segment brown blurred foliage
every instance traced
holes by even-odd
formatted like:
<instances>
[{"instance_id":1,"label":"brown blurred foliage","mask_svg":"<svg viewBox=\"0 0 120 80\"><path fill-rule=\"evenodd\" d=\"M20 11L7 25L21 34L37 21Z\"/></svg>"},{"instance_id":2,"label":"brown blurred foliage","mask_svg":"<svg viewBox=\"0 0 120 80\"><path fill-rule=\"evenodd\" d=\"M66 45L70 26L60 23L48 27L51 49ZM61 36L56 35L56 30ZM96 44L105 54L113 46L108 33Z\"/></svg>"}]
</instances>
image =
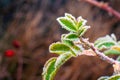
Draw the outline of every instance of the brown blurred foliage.
<instances>
[{"instance_id":1,"label":"brown blurred foliage","mask_svg":"<svg viewBox=\"0 0 120 80\"><path fill-rule=\"evenodd\" d=\"M7 1L9 2L1 6L0 7L0 59L0 80L7 76L9 80L16 80L18 63L18 57L19 50L14 48L12 45L12 41L16 40L20 41L21 44L23 64L22 76L22 80L42 80L41 75L43 66L48 59L53 56L58 56L54 54L50 54L48 50L49 46L52 42L58 41L60 40L60 36L62 33L66 33L66 31L62 29L61 28L59 24L57 23L56 18L60 16L63 16L65 12L71 13L72 14L77 17L80 16L88 20L88 24L89 26L90 24L91 28L85 35L85 37L89 37L91 42L92 42L98 38L98 37L113 33L116 35L118 40L120 40L120 21L118 20L113 16L105 11L95 7L81 0L82 1L74 0L12 0L1 0L0 4L6 3L3 1ZM80 57L70 59L67 63L63 65L57 74L55 78L55 80L96 80L99 76L104 75L112 75L113 70L111 65L106 63L107 62L102 61L95 57L79 56ZM120 11L120 1L118 0L107 0L107 1L110 5L112 7L118 11ZM7 49L15 49L16 53L17 54L13 57L8 59L4 55L4 51ZM99 0L97 1L101 1L103 0Z\"/></svg>"}]
</instances>

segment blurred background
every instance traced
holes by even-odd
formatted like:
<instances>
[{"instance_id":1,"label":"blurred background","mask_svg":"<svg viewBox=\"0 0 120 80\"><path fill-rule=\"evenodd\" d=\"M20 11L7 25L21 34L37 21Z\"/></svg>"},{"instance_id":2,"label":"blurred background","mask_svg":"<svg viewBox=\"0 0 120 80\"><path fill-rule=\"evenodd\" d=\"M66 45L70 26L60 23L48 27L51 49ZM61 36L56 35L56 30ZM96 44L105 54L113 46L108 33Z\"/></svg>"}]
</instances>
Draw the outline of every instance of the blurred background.
<instances>
[{"instance_id":1,"label":"blurred background","mask_svg":"<svg viewBox=\"0 0 120 80\"><path fill-rule=\"evenodd\" d=\"M88 3L83 0L29 0L0 0L0 80L42 80L41 73L42 73L42 69L45 63L50 57L56 56L58 56L54 54L50 54L48 50L50 44L52 43L60 40L60 35L68 32L65 30L63 30L56 20L56 18L60 16L64 16L65 12L69 13L75 16L75 17L82 16L85 20L86 18L88 22L87 24L91 26L91 27L85 35L84 37L89 37L91 42L94 42L97 38L105 35L108 34L114 33L119 41L120 39L120 19L117 18L111 14L93 5ZM55 80L95 80L99 77L105 75L112 75L113 71L112 66L103 61L96 57L80 56L79 57L70 59L70 60L63 65L60 69L55 78ZM114 9L119 12L120 12L120 0L97 0L98 2L103 1L101 2L106 2ZM14 55L9 55L9 54L13 54ZM9 51L12 50L12 52Z\"/></svg>"}]
</instances>

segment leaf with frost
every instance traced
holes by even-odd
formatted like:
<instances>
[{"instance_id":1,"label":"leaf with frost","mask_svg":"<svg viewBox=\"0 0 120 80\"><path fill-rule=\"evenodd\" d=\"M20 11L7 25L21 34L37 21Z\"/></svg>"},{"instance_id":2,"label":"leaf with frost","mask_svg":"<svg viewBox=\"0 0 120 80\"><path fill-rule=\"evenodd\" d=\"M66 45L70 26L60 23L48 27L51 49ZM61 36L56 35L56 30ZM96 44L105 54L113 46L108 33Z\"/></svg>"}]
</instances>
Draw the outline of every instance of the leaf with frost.
<instances>
[{"instance_id":1,"label":"leaf with frost","mask_svg":"<svg viewBox=\"0 0 120 80\"><path fill-rule=\"evenodd\" d=\"M63 39L62 42L63 43L70 47L74 46L74 43L73 42L69 40Z\"/></svg>"},{"instance_id":2,"label":"leaf with frost","mask_svg":"<svg viewBox=\"0 0 120 80\"><path fill-rule=\"evenodd\" d=\"M100 43L104 41L115 41L108 35L101 37L97 39L94 43L95 46Z\"/></svg>"},{"instance_id":3,"label":"leaf with frost","mask_svg":"<svg viewBox=\"0 0 120 80\"><path fill-rule=\"evenodd\" d=\"M63 53L65 54L61 54L57 59L55 65L56 68L58 68L62 65L69 59L73 56L69 53Z\"/></svg>"},{"instance_id":4,"label":"leaf with frost","mask_svg":"<svg viewBox=\"0 0 120 80\"><path fill-rule=\"evenodd\" d=\"M81 27L78 31L78 35L80 36L84 35L84 33L91 27L89 26L85 26Z\"/></svg>"},{"instance_id":5,"label":"leaf with frost","mask_svg":"<svg viewBox=\"0 0 120 80\"><path fill-rule=\"evenodd\" d=\"M77 18L77 27L80 31L80 28L86 25L87 20L83 19L81 16Z\"/></svg>"},{"instance_id":6,"label":"leaf with frost","mask_svg":"<svg viewBox=\"0 0 120 80\"><path fill-rule=\"evenodd\" d=\"M107 49L112 47L113 46L117 44L116 41L112 40L114 39L112 38L111 37L107 35L107 36L99 38L94 42L95 47L96 47L100 50L104 49L105 47Z\"/></svg>"},{"instance_id":7,"label":"leaf with frost","mask_svg":"<svg viewBox=\"0 0 120 80\"><path fill-rule=\"evenodd\" d=\"M120 74L115 74L117 75L114 75L107 79L110 80L120 80Z\"/></svg>"},{"instance_id":8,"label":"leaf with frost","mask_svg":"<svg viewBox=\"0 0 120 80\"><path fill-rule=\"evenodd\" d=\"M57 18L57 20L62 27L67 30L72 32L76 32L77 31L76 26L74 22L75 21L73 21L70 19L66 17L61 17Z\"/></svg>"},{"instance_id":9,"label":"leaf with frost","mask_svg":"<svg viewBox=\"0 0 120 80\"><path fill-rule=\"evenodd\" d=\"M57 42L56 43L52 43L49 48L49 51L52 53L63 54L61 53L71 52L70 46L69 48L66 44L58 42Z\"/></svg>"},{"instance_id":10,"label":"leaf with frost","mask_svg":"<svg viewBox=\"0 0 120 80\"><path fill-rule=\"evenodd\" d=\"M43 80L53 80L54 77L57 71L57 68L55 68L55 63L57 58L56 57L52 57L54 58L49 59L44 66L42 76L43 74Z\"/></svg>"},{"instance_id":11,"label":"leaf with frost","mask_svg":"<svg viewBox=\"0 0 120 80\"><path fill-rule=\"evenodd\" d=\"M66 17L72 20L72 22L73 20L75 24L76 22L76 21L75 17L68 13L65 13L65 17Z\"/></svg>"},{"instance_id":12,"label":"leaf with frost","mask_svg":"<svg viewBox=\"0 0 120 80\"><path fill-rule=\"evenodd\" d=\"M79 39L79 35L78 37L75 33L71 33L67 34L64 38L64 39L72 41L78 40Z\"/></svg>"},{"instance_id":13,"label":"leaf with frost","mask_svg":"<svg viewBox=\"0 0 120 80\"><path fill-rule=\"evenodd\" d=\"M115 49L110 49L105 51L104 50L104 54L108 55L113 54L120 55L120 51L114 50Z\"/></svg>"}]
</instances>

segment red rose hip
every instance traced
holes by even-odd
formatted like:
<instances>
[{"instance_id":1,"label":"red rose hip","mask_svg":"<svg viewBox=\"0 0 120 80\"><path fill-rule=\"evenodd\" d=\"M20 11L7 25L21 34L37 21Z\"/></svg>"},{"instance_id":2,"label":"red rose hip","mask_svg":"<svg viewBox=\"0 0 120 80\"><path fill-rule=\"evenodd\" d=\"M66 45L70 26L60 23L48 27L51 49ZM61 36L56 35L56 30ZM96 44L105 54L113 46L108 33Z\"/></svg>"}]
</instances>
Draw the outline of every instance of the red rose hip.
<instances>
[{"instance_id":1,"label":"red rose hip","mask_svg":"<svg viewBox=\"0 0 120 80\"><path fill-rule=\"evenodd\" d=\"M8 57L13 57L15 53L14 50L6 50L5 52L5 56Z\"/></svg>"}]
</instances>

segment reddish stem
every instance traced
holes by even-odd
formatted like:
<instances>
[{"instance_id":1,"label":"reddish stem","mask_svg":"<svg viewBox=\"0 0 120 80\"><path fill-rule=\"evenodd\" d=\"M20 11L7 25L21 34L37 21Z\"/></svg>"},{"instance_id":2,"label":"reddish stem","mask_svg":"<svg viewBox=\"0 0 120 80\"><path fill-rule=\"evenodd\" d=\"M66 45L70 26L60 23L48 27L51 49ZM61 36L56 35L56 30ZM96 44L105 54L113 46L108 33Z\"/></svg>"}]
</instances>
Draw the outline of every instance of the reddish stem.
<instances>
[{"instance_id":1,"label":"reddish stem","mask_svg":"<svg viewBox=\"0 0 120 80\"><path fill-rule=\"evenodd\" d=\"M95 0L83 0L85 1L100 8L115 16L120 20L120 12L119 12L115 10L109 6L108 5L107 3L99 2Z\"/></svg>"}]
</instances>

